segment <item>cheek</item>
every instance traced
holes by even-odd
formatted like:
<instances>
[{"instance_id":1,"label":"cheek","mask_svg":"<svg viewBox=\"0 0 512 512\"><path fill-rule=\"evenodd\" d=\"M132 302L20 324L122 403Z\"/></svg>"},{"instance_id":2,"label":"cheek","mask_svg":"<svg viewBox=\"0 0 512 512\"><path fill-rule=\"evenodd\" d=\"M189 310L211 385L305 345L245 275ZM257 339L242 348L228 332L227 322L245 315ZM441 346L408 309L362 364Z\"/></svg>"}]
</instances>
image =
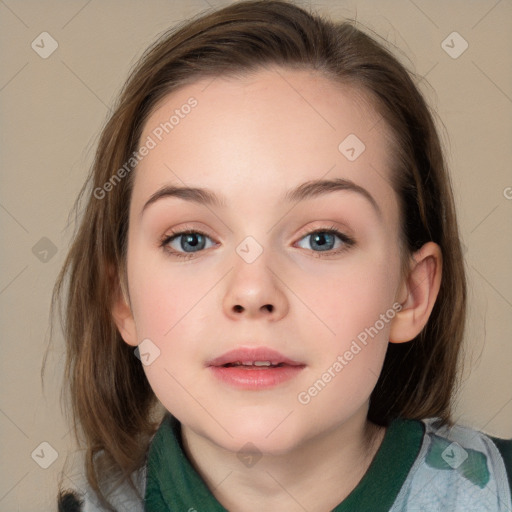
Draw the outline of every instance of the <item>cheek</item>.
<instances>
[{"instance_id":1,"label":"cheek","mask_svg":"<svg viewBox=\"0 0 512 512\"><path fill-rule=\"evenodd\" d=\"M397 286L399 266L397 254L381 252L365 253L356 253L341 264L326 265L300 269L301 275L296 277L298 286L295 290L317 319L315 325L323 334L323 339L327 341L329 346L342 348L345 343L356 337L361 332L374 325L381 315L391 308L394 300L394 292ZM386 323L383 334L385 338L390 326Z\"/></svg>"},{"instance_id":2,"label":"cheek","mask_svg":"<svg viewBox=\"0 0 512 512\"><path fill-rule=\"evenodd\" d=\"M219 278L213 268L199 268L192 265L179 266L160 257L153 257L145 260L148 264L136 265L136 259L132 259L130 290L138 340L149 339L154 346L158 356L153 363L144 368L151 385L157 395L163 394L162 399L172 398L179 401L183 394L180 383L199 382L205 359L205 350L219 336L215 334L215 320L220 318L218 299L214 304L216 295L214 288Z\"/></svg>"},{"instance_id":3,"label":"cheek","mask_svg":"<svg viewBox=\"0 0 512 512\"><path fill-rule=\"evenodd\" d=\"M209 342L205 338L205 328L208 324L208 319L204 312L205 307L213 307L208 301L207 292L212 286L211 280L214 276L205 276L198 273L171 271L155 261L153 265L147 265L133 273L133 291L134 295L133 308L137 331L139 340L150 339L156 356L149 365L143 367L152 389L164 407L180 417L183 411L194 411L196 406L187 391L195 389L194 396L201 400L201 393L195 387L203 378L204 344Z\"/></svg>"},{"instance_id":4,"label":"cheek","mask_svg":"<svg viewBox=\"0 0 512 512\"><path fill-rule=\"evenodd\" d=\"M130 296L132 300L132 307L139 336L161 339L170 337L172 332L181 324L187 324L188 314L193 311L215 281L215 275L211 269L195 269L193 265L185 264L181 265L175 261L168 261L162 251L142 250L134 246L128 262L128 278L130 285Z\"/></svg>"},{"instance_id":5,"label":"cheek","mask_svg":"<svg viewBox=\"0 0 512 512\"><path fill-rule=\"evenodd\" d=\"M297 397L297 401L305 414L335 422L343 421L367 401L376 384L381 371L389 341L389 329L396 312L393 308L395 287L398 274L398 260L391 254L386 257L380 256L360 257L354 264L330 273L330 279L310 278L311 283L322 284L321 288L304 287L313 290L305 300L313 304L317 316L323 320L323 326L317 321L304 323L301 331L307 331L307 339L316 340L315 361Z\"/></svg>"}]
</instances>

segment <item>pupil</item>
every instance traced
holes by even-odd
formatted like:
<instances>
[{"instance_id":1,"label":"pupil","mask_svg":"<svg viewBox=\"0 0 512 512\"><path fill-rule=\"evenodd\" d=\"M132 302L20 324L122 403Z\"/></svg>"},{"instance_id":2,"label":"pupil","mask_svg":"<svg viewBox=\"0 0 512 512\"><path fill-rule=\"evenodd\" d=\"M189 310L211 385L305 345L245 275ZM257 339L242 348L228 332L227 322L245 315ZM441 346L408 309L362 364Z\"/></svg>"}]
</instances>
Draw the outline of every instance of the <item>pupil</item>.
<instances>
[{"instance_id":1,"label":"pupil","mask_svg":"<svg viewBox=\"0 0 512 512\"><path fill-rule=\"evenodd\" d=\"M194 238L197 236L195 235L193 235L189 234L187 237L187 243L193 246L197 245L197 240L195 244L194 242Z\"/></svg>"}]
</instances>

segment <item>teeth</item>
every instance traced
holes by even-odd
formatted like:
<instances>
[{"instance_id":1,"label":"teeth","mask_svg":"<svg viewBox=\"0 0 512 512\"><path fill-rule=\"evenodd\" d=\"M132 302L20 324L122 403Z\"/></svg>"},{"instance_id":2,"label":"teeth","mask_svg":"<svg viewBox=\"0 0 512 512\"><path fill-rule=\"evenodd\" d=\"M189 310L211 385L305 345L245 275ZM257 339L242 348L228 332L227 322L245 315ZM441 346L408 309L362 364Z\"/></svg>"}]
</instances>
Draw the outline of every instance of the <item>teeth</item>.
<instances>
[{"instance_id":1,"label":"teeth","mask_svg":"<svg viewBox=\"0 0 512 512\"><path fill-rule=\"evenodd\" d=\"M275 364L270 361L237 361L231 364L234 366L248 366L269 367L277 364L276 362Z\"/></svg>"}]
</instances>

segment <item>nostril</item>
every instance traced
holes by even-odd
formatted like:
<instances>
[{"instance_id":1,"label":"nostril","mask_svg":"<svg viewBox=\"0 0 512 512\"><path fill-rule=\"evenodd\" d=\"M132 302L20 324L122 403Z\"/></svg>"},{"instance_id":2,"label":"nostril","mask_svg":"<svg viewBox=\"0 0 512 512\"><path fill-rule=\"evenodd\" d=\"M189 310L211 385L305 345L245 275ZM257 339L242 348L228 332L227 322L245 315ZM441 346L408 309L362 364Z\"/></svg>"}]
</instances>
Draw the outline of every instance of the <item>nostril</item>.
<instances>
[{"instance_id":1,"label":"nostril","mask_svg":"<svg viewBox=\"0 0 512 512\"><path fill-rule=\"evenodd\" d=\"M235 305L233 308L235 312L242 312L244 309L244 307L240 305ZM270 312L272 312L274 308L274 306L270 304L267 304L262 307L266 309Z\"/></svg>"}]
</instances>

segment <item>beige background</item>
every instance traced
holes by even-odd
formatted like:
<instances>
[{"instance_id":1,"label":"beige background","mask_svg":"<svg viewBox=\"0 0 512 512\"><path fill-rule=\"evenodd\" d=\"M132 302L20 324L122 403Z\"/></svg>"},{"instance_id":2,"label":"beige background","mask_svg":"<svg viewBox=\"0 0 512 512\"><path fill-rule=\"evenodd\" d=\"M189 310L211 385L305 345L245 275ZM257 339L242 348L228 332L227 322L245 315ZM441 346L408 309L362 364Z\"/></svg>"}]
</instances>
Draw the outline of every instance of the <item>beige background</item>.
<instances>
[{"instance_id":1,"label":"beige background","mask_svg":"<svg viewBox=\"0 0 512 512\"><path fill-rule=\"evenodd\" d=\"M111 103L130 67L148 44L167 27L206 8L230 4L218 0L125 2L117 1L24 1L0 0L1 75L0 80L1 142L0 165L1 174L0 215L2 242L0 289L2 339L0 417L1 452L0 511L54 510L57 475L73 442L58 402L63 358L63 339L57 335L51 355L46 391L42 391L39 372L48 334L48 315L51 289L66 251L73 225L68 226L68 215L92 158L94 145ZM512 228L512 64L512 1L373 0L359 1L326 0L311 3L332 18L354 17L398 47L403 61L423 78L420 85L444 123L443 135L452 172L470 287L470 304L465 373L456 411L456 420L495 435L512 437ZM440 43L455 30L469 43L467 50L455 60L444 51ZM30 45L45 30L58 42L58 49L46 59L41 58ZM44 441L56 450L59 456L47 470L41 468L30 455ZM56 247L56 254L40 252L51 247L45 237ZM462 46L455 40L455 51Z\"/></svg>"}]
</instances>

